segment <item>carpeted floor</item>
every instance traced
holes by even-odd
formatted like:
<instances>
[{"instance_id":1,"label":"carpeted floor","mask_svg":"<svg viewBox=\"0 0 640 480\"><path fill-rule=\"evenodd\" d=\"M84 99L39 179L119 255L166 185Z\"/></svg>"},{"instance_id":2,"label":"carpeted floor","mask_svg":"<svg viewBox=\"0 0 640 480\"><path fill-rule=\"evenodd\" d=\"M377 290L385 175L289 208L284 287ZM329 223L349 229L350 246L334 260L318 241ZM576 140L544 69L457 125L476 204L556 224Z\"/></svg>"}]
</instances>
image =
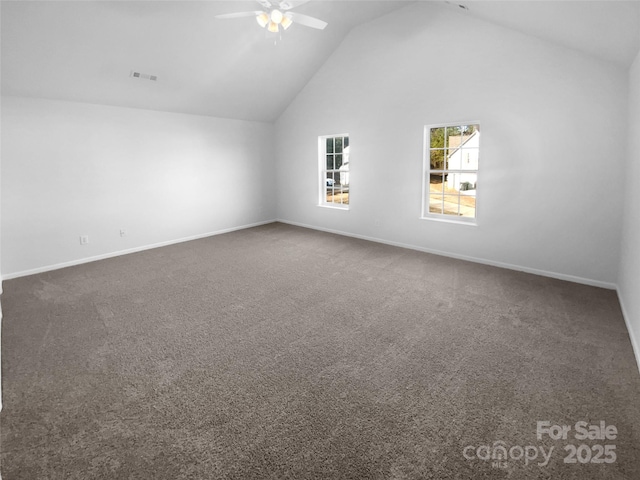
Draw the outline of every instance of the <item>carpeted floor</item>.
<instances>
[{"instance_id":1,"label":"carpeted floor","mask_svg":"<svg viewBox=\"0 0 640 480\"><path fill-rule=\"evenodd\" d=\"M4 406L2 413L2 479L450 479L640 479L640 378L615 292L275 223L260 227L4 282L2 347ZM600 424L610 425L607 439L581 439L575 423ZM570 426L566 439L537 434L537 422Z\"/></svg>"}]
</instances>

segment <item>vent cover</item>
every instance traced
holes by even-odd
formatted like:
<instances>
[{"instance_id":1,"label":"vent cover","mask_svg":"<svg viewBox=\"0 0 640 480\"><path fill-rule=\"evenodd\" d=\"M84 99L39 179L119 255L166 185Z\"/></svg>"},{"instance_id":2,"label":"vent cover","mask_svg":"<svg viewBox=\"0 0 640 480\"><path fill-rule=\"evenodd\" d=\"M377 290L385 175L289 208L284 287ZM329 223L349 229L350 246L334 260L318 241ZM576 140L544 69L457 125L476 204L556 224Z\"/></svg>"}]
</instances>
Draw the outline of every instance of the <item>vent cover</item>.
<instances>
[{"instance_id":1,"label":"vent cover","mask_svg":"<svg viewBox=\"0 0 640 480\"><path fill-rule=\"evenodd\" d=\"M130 77L143 79L153 81L157 81L157 75L153 75L139 72L135 71L132 70L130 73Z\"/></svg>"}]
</instances>

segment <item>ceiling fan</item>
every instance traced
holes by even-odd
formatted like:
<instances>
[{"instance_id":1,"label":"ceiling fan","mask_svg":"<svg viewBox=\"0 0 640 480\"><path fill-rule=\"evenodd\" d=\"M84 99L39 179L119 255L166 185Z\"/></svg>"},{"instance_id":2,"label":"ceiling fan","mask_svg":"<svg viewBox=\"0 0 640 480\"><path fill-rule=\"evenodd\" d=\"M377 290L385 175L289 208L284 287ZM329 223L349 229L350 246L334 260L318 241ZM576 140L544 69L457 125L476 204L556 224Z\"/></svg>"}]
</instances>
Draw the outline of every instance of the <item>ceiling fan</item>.
<instances>
[{"instance_id":1,"label":"ceiling fan","mask_svg":"<svg viewBox=\"0 0 640 480\"><path fill-rule=\"evenodd\" d=\"M322 30L327 26L327 23L316 18L291 11L292 9L311 0L283 0L279 1L271 0L256 0L265 10L241 12L218 15L214 18L223 19L228 19L254 16L258 24L262 27L273 33L278 33L281 26L285 31L294 23Z\"/></svg>"}]
</instances>

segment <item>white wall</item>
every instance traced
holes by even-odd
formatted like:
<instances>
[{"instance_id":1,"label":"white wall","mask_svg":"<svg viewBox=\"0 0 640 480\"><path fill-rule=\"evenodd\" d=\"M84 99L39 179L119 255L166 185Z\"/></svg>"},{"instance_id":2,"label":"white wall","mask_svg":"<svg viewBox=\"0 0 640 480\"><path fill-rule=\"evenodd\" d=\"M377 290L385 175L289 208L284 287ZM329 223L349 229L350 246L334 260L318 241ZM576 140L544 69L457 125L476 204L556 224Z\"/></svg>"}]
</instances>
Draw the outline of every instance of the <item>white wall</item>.
<instances>
[{"instance_id":1,"label":"white wall","mask_svg":"<svg viewBox=\"0 0 640 480\"><path fill-rule=\"evenodd\" d=\"M627 163L625 171L627 181L626 185L624 207L624 224L622 238L622 244L619 285L619 295L638 362L640 366L640 216L639 212L640 204L640 51L629 72L629 121L628 126L629 142Z\"/></svg>"},{"instance_id":2,"label":"white wall","mask_svg":"<svg viewBox=\"0 0 640 480\"><path fill-rule=\"evenodd\" d=\"M1 347L2 343L1 339L2 325L2 317L1 296L3 292L2 280L1 255L0 256L0 412L2 409L2 378L1 371L2 373L1 362ZM2 143L1 134L0 136L0 201L1 199L1 171ZM0 253L1 251L1 239L2 235L1 218L1 208L0 208ZM1 114L0 116L0 133L2 130ZM1 106L2 102L0 98L0 111L3 110ZM0 207L1 207L1 202L0 203Z\"/></svg>"},{"instance_id":3,"label":"white wall","mask_svg":"<svg viewBox=\"0 0 640 480\"><path fill-rule=\"evenodd\" d=\"M5 278L95 257L262 222L275 218L273 158L273 125L261 123L47 100L4 97L2 101L2 272ZM89 235L90 244L80 246L79 235ZM120 229L126 229L127 236L120 237Z\"/></svg>"},{"instance_id":4,"label":"white wall","mask_svg":"<svg viewBox=\"0 0 640 480\"><path fill-rule=\"evenodd\" d=\"M627 75L621 68L571 50L478 20L431 2L419 2L354 30L304 89L277 122L278 214L281 220L506 265L611 287L617 282L621 217L623 170L626 138ZM482 132L477 227L420 220L423 125L479 120ZM317 135L350 133L350 212L317 207Z\"/></svg>"}]
</instances>

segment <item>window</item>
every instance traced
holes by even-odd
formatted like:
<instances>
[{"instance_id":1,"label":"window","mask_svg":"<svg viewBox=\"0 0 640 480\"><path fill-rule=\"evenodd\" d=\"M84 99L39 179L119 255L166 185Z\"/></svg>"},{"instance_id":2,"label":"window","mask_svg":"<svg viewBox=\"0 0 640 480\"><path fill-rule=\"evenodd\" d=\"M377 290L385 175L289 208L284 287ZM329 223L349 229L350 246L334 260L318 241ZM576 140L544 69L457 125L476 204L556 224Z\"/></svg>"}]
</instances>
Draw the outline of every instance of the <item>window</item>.
<instances>
[{"instance_id":1,"label":"window","mask_svg":"<svg viewBox=\"0 0 640 480\"><path fill-rule=\"evenodd\" d=\"M347 133L339 135L323 136L319 137L319 205L326 206L348 209L349 201L349 138Z\"/></svg>"},{"instance_id":2,"label":"window","mask_svg":"<svg viewBox=\"0 0 640 480\"><path fill-rule=\"evenodd\" d=\"M476 214L476 194L478 170L480 128L478 124L457 124L455 125L431 126L425 127L424 141L425 145L423 198L423 218L430 218L456 220L475 224Z\"/></svg>"}]
</instances>

